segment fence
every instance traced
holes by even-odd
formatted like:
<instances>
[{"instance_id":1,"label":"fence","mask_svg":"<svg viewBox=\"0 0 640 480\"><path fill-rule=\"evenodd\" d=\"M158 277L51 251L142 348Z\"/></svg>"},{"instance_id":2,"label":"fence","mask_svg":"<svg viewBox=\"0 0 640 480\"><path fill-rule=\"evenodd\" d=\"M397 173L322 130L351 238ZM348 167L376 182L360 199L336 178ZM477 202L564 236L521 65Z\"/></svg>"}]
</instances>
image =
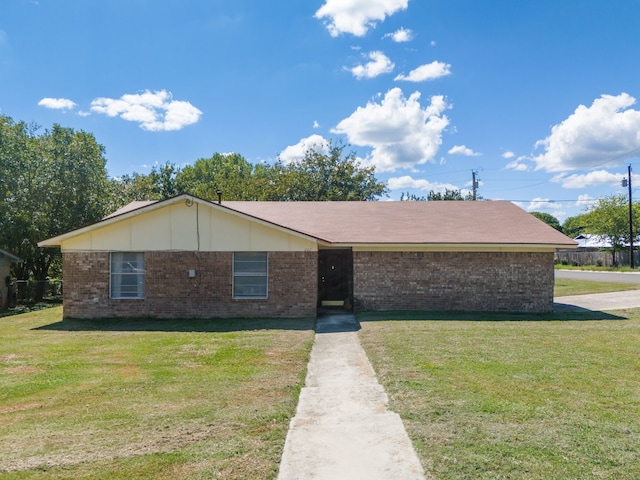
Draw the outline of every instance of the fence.
<instances>
[{"instance_id":1,"label":"fence","mask_svg":"<svg viewBox=\"0 0 640 480\"><path fill-rule=\"evenodd\" d=\"M560 264L579 266L587 265L610 266L614 266L613 256L611 251L558 251L555 255L555 262ZM616 251L615 256L615 266L621 266L630 265L629 258L629 253L627 249L623 251ZM634 251L634 266L640 266L640 251Z\"/></svg>"},{"instance_id":2,"label":"fence","mask_svg":"<svg viewBox=\"0 0 640 480\"><path fill-rule=\"evenodd\" d=\"M16 294L17 302L26 302L34 300L36 296L36 292L39 284L44 284L43 297L56 296L62 295L63 287L63 280L50 280L48 279L44 281L26 280L15 280Z\"/></svg>"}]
</instances>

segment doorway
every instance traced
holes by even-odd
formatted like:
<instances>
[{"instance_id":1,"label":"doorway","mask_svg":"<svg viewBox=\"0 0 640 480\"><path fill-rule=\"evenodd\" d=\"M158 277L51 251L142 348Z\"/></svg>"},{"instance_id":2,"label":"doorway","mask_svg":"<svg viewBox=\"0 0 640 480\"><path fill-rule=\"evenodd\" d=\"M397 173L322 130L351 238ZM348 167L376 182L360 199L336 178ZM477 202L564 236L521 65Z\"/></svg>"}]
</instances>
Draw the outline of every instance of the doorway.
<instances>
[{"instance_id":1,"label":"doorway","mask_svg":"<svg viewBox=\"0 0 640 480\"><path fill-rule=\"evenodd\" d=\"M320 307L341 307L345 306L345 301L351 301L353 282L353 258L351 249L327 249L318 251L318 298Z\"/></svg>"}]
</instances>

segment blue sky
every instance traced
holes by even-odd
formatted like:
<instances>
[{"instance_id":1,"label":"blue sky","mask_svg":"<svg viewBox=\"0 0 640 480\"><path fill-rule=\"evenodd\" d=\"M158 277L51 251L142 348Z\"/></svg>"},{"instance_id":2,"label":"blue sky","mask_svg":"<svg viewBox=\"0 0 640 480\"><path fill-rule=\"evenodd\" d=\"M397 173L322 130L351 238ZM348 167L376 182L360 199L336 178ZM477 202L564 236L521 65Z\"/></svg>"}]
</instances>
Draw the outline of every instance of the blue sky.
<instances>
[{"instance_id":1,"label":"blue sky","mask_svg":"<svg viewBox=\"0 0 640 480\"><path fill-rule=\"evenodd\" d=\"M105 148L109 174L148 173L153 165L169 162L182 166L218 152L238 152L252 162L290 161L312 145L322 148L327 140L348 142L364 164L375 164L378 178L389 183L391 200L408 191L420 195L449 188L469 189L473 169L481 180L478 193L485 198L515 200L523 209L549 212L561 220L581 212L597 197L626 192L619 184L630 163L634 171L634 195L640 194L640 41L640 0L528 0L508 1L450 0L174 0L3 0L0 5L0 113L49 128L55 123L92 133Z\"/></svg>"}]
</instances>

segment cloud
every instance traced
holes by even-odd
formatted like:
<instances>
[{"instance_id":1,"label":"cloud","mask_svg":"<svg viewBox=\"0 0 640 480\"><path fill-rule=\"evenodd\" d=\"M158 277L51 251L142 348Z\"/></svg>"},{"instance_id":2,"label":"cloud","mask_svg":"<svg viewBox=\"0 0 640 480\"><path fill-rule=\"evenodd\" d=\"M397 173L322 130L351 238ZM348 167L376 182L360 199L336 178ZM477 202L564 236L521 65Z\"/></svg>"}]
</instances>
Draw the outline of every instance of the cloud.
<instances>
[{"instance_id":1,"label":"cloud","mask_svg":"<svg viewBox=\"0 0 640 480\"><path fill-rule=\"evenodd\" d=\"M391 38L395 42L399 43L408 42L413 39L413 33L411 29L400 28L400 29L394 32L385 34L382 38Z\"/></svg>"},{"instance_id":2,"label":"cloud","mask_svg":"<svg viewBox=\"0 0 640 480\"><path fill-rule=\"evenodd\" d=\"M543 198L533 198L527 207L522 207L529 211L554 210L558 210L563 208L562 204L549 199Z\"/></svg>"},{"instance_id":3,"label":"cloud","mask_svg":"<svg viewBox=\"0 0 640 480\"><path fill-rule=\"evenodd\" d=\"M471 149L467 147L464 145L459 145L452 147L448 152L448 154L452 154L450 155L457 154L467 156L479 156L480 154L475 152Z\"/></svg>"},{"instance_id":4,"label":"cloud","mask_svg":"<svg viewBox=\"0 0 640 480\"><path fill-rule=\"evenodd\" d=\"M336 37L344 33L348 33L360 37L364 36L367 32L369 28L374 28L377 21L382 21L388 16L396 12L407 8L409 0L326 0L324 5L315 13L314 17L323 21L331 36Z\"/></svg>"},{"instance_id":5,"label":"cloud","mask_svg":"<svg viewBox=\"0 0 640 480\"><path fill-rule=\"evenodd\" d=\"M320 125L318 121L316 120L314 120L313 124L313 128L316 129L320 127Z\"/></svg>"},{"instance_id":6,"label":"cloud","mask_svg":"<svg viewBox=\"0 0 640 480\"><path fill-rule=\"evenodd\" d=\"M507 159L515 157L515 153L511 151L507 151L502 154L503 159L504 158Z\"/></svg>"},{"instance_id":7,"label":"cloud","mask_svg":"<svg viewBox=\"0 0 640 480\"><path fill-rule=\"evenodd\" d=\"M413 70L407 75L401 74L395 77L394 81L402 81L421 82L430 80L434 80L441 77L446 76L451 74L450 67L452 65L441 62L435 61L431 63L422 65Z\"/></svg>"},{"instance_id":8,"label":"cloud","mask_svg":"<svg viewBox=\"0 0 640 480\"><path fill-rule=\"evenodd\" d=\"M325 153L329 153L329 141L320 135L314 134L308 137L302 138L296 145L287 146L279 155L279 159L284 163L290 163L304 158L306 152L312 149Z\"/></svg>"},{"instance_id":9,"label":"cloud","mask_svg":"<svg viewBox=\"0 0 640 480\"><path fill-rule=\"evenodd\" d=\"M535 147L544 147L544 152L534 158L537 170L542 169L549 172L556 172L580 169L589 169L605 165L618 165L624 163L628 153L640 147L640 111L628 108L637 101L625 92L617 96L603 95L595 100L589 108L581 104L567 119L552 127L550 136L537 142Z\"/></svg>"},{"instance_id":10,"label":"cloud","mask_svg":"<svg viewBox=\"0 0 640 480\"><path fill-rule=\"evenodd\" d=\"M596 199L587 194L581 194L583 195L579 195L578 199L575 204L576 207L583 207L592 205L596 200Z\"/></svg>"},{"instance_id":11,"label":"cloud","mask_svg":"<svg viewBox=\"0 0 640 480\"><path fill-rule=\"evenodd\" d=\"M164 90L152 92L147 90L139 94L126 94L118 99L114 99L102 97L94 99L91 104L91 112L105 114L111 117L118 116L125 120L139 123L141 128L148 131L169 131L180 130L186 126L198 122L202 112L187 101L181 101L173 100L171 92Z\"/></svg>"},{"instance_id":12,"label":"cloud","mask_svg":"<svg viewBox=\"0 0 640 480\"><path fill-rule=\"evenodd\" d=\"M586 174L575 174L569 175L563 174L557 175L551 179L552 182L557 183L561 183L562 187L567 188L582 188L595 185L605 185L616 186L620 185L622 179L626 176L622 174L614 174L604 170L599 170L597 171L593 171Z\"/></svg>"},{"instance_id":13,"label":"cloud","mask_svg":"<svg viewBox=\"0 0 640 480\"><path fill-rule=\"evenodd\" d=\"M76 103L69 99L61 98L42 98L37 104L46 108L52 109L65 110L70 110L76 107Z\"/></svg>"},{"instance_id":14,"label":"cloud","mask_svg":"<svg viewBox=\"0 0 640 480\"><path fill-rule=\"evenodd\" d=\"M443 131L450 122L443 112L449 107L443 96L432 96L429 104L423 109L420 104L420 92L414 92L409 98L405 98L400 88L394 88L388 91L380 103L370 102L364 107L359 107L348 117L339 122L332 132L347 135L349 142L354 145L371 147L372 151L369 160L381 171L393 171L397 168L412 168L417 164L423 164L434 159L441 144Z\"/></svg>"},{"instance_id":15,"label":"cloud","mask_svg":"<svg viewBox=\"0 0 640 480\"><path fill-rule=\"evenodd\" d=\"M389 189L394 190L414 189L427 192L432 191L444 193L447 190L460 190L458 187L452 184L445 183L431 182L425 179L415 179L410 176L403 176L390 178L387 182Z\"/></svg>"},{"instance_id":16,"label":"cloud","mask_svg":"<svg viewBox=\"0 0 640 480\"><path fill-rule=\"evenodd\" d=\"M521 163L519 159L514 161L510 162L504 167L507 169L518 171L525 171L529 170L529 168L527 164L523 163Z\"/></svg>"},{"instance_id":17,"label":"cloud","mask_svg":"<svg viewBox=\"0 0 640 480\"><path fill-rule=\"evenodd\" d=\"M393 62L385 55L379 51L372 51L367 56L372 60L364 65L358 65L350 70L353 75L358 79L367 78L373 78L382 74L391 72L395 66Z\"/></svg>"}]
</instances>

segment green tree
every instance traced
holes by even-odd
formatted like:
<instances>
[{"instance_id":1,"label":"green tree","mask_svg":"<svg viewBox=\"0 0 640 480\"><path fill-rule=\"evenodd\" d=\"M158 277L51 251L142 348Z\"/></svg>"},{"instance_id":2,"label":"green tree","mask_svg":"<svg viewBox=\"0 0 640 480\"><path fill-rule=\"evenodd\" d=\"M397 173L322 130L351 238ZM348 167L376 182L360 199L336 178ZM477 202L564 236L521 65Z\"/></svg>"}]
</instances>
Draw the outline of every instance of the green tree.
<instances>
[{"instance_id":1,"label":"green tree","mask_svg":"<svg viewBox=\"0 0 640 480\"><path fill-rule=\"evenodd\" d=\"M50 267L61 255L57 249L40 248L36 245L38 241L97 221L106 214L110 199L103 147L96 142L93 135L56 125L37 136L38 127L13 122L9 117L4 117L0 123L2 127L0 147L3 173L9 169L11 177L2 184L4 197L0 207L0 245L23 259L25 263L14 268L14 273L20 280L27 280L32 276L37 281L36 300L42 297L44 283Z\"/></svg>"},{"instance_id":2,"label":"green tree","mask_svg":"<svg viewBox=\"0 0 640 480\"><path fill-rule=\"evenodd\" d=\"M303 158L297 161L286 163L279 160L273 164L251 164L239 154L215 154L210 158L197 160L193 166L184 167L176 176L176 183L178 191L192 194L208 200L217 200L217 191L221 190L225 200L275 201L374 200L387 193L386 185L376 179L374 167L363 167L353 152L344 154L345 145L330 143L327 152L317 149L309 149Z\"/></svg>"},{"instance_id":3,"label":"green tree","mask_svg":"<svg viewBox=\"0 0 640 480\"><path fill-rule=\"evenodd\" d=\"M123 206L133 201L150 200L163 200L174 196L180 193L177 183L177 177L180 171L174 164L167 162L160 166L154 166L148 175L137 173L127 174L109 180L110 195L111 197L111 211L114 211Z\"/></svg>"},{"instance_id":4,"label":"green tree","mask_svg":"<svg viewBox=\"0 0 640 480\"><path fill-rule=\"evenodd\" d=\"M461 190L457 189L445 189L445 192L437 192L433 190L429 191L426 197L403 192L400 199L402 201L469 201L473 200L473 196L471 192L463 195Z\"/></svg>"},{"instance_id":5,"label":"green tree","mask_svg":"<svg viewBox=\"0 0 640 480\"><path fill-rule=\"evenodd\" d=\"M557 230L562 232L562 227L558 219L549 213L533 211L531 214L540 220Z\"/></svg>"},{"instance_id":6,"label":"green tree","mask_svg":"<svg viewBox=\"0 0 640 480\"><path fill-rule=\"evenodd\" d=\"M570 238L574 238L580 234L585 233L589 233L586 231L587 219L587 214L582 214L571 217L569 217L562 223L562 232Z\"/></svg>"},{"instance_id":7,"label":"green tree","mask_svg":"<svg viewBox=\"0 0 640 480\"><path fill-rule=\"evenodd\" d=\"M628 199L623 195L612 195L607 197L601 198L591 207L585 217L585 228L589 233L597 235L611 243L613 260L616 265L616 252L626 250L626 246L630 241ZM635 203L632 208L633 224L634 229L633 234L635 239L640 231L640 207Z\"/></svg>"},{"instance_id":8,"label":"green tree","mask_svg":"<svg viewBox=\"0 0 640 480\"><path fill-rule=\"evenodd\" d=\"M175 177L175 192L188 193L211 201L216 199L218 190L222 190L225 200L249 200L250 184L252 180L253 166L242 155L235 153L227 154L215 153L212 157L199 159L192 165L184 167Z\"/></svg>"}]
</instances>

